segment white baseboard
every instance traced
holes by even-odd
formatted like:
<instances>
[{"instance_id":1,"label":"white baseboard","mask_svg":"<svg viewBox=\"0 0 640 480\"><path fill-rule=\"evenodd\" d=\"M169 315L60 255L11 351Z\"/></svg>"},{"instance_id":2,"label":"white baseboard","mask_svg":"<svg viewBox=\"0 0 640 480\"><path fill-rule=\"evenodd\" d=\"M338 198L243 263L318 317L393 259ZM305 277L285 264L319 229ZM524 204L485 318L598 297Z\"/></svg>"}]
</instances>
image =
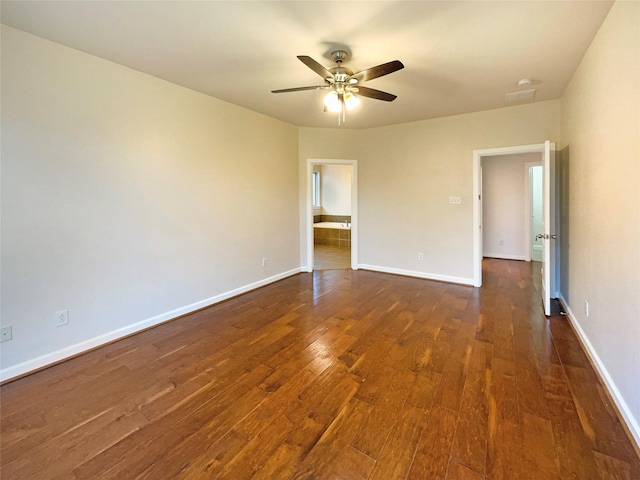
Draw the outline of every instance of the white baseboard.
<instances>
[{"instance_id":1,"label":"white baseboard","mask_svg":"<svg viewBox=\"0 0 640 480\"><path fill-rule=\"evenodd\" d=\"M600 376L616 405L635 441L637 446L640 448L640 427L637 420L633 415L624 399L592 345L583 329L581 327L571 309L565 299L560 294L559 299L570 322L592 363L597 370Z\"/></svg>"},{"instance_id":2,"label":"white baseboard","mask_svg":"<svg viewBox=\"0 0 640 480\"><path fill-rule=\"evenodd\" d=\"M46 367L95 348L179 317L269 284L301 272L301 267L290 270L194 303L106 333L67 347L0 370L0 381L5 381Z\"/></svg>"},{"instance_id":3,"label":"white baseboard","mask_svg":"<svg viewBox=\"0 0 640 480\"><path fill-rule=\"evenodd\" d=\"M485 253L484 252L483 257L500 259L511 260L525 261L527 260L526 256L522 255L513 255L498 253Z\"/></svg>"},{"instance_id":4,"label":"white baseboard","mask_svg":"<svg viewBox=\"0 0 640 480\"><path fill-rule=\"evenodd\" d=\"M473 279L467 278L449 276L401 269L364 264L359 264L358 267L360 269L406 276L439 281L458 284L470 286L473 286Z\"/></svg>"}]
</instances>

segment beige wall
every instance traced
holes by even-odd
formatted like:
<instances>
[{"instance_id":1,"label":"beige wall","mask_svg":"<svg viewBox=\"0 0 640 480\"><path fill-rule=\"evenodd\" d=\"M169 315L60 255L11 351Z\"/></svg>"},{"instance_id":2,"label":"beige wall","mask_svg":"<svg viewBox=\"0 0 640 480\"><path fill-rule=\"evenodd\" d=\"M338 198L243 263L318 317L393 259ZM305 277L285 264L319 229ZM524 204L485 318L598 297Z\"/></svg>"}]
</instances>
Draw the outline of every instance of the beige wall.
<instances>
[{"instance_id":1,"label":"beige wall","mask_svg":"<svg viewBox=\"0 0 640 480\"><path fill-rule=\"evenodd\" d=\"M565 92L562 98L561 172L562 176L563 216L562 232L563 266L562 293L573 319L614 392L618 393L622 408L640 444L640 227L640 2L620 1L615 3ZM589 302L589 317L585 315L585 302Z\"/></svg>"},{"instance_id":2,"label":"beige wall","mask_svg":"<svg viewBox=\"0 0 640 480\"><path fill-rule=\"evenodd\" d=\"M473 283L473 247L472 210L473 150L509 146L540 143L558 138L560 133L560 101L552 101L360 131L344 131L304 128L300 133L301 206L306 196L303 167L307 158L347 158L358 160L358 208L359 232L358 261L362 267L468 283ZM462 205L449 205L449 196L462 196ZM307 242L305 232L301 231L301 244ZM418 253L424 253L424 260L418 260ZM301 209L304 223L306 210ZM302 264L307 262L303 251Z\"/></svg>"},{"instance_id":3,"label":"beige wall","mask_svg":"<svg viewBox=\"0 0 640 480\"><path fill-rule=\"evenodd\" d=\"M281 275L299 271L297 128L98 58L3 26L2 41L2 325L13 325L13 340L2 345L3 377L33 368L189 310ZM69 309L70 325L58 328L54 327L54 312Z\"/></svg>"}]
</instances>

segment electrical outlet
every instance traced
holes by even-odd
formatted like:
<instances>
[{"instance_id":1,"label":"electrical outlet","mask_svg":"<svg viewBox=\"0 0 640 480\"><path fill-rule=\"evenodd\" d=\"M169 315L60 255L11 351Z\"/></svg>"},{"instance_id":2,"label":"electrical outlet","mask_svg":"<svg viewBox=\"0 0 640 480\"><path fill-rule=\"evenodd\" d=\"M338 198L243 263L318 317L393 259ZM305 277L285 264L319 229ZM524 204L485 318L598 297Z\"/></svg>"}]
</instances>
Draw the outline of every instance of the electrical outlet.
<instances>
[{"instance_id":1,"label":"electrical outlet","mask_svg":"<svg viewBox=\"0 0 640 480\"><path fill-rule=\"evenodd\" d=\"M424 260L424 255L421 251L419 254L418 252L418 260Z\"/></svg>"},{"instance_id":2,"label":"electrical outlet","mask_svg":"<svg viewBox=\"0 0 640 480\"><path fill-rule=\"evenodd\" d=\"M265 257L266 258L262 258L262 267L265 267L267 263L267 258Z\"/></svg>"},{"instance_id":3,"label":"electrical outlet","mask_svg":"<svg viewBox=\"0 0 640 480\"><path fill-rule=\"evenodd\" d=\"M461 197L459 196L452 196L450 197L449 198L449 203L452 204L458 205L462 203L461 201Z\"/></svg>"},{"instance_id":4,"label":"electrical outlet","mask_svg":"<svg viewBox=\"0 0 640 480\"><path fill-rule=\"evenodd\" d=\"M590 302L586 301L584 303L584 308L585 316L588 317L589 317L589 303Z\"/></svg>"},{"instance_id":5,"label":"electrical outlet","mask_svg":"<svg viewBox=\"0 0 640 480\"><path fill-rule=\"evenodd\" d=\"M69 323L69 317L68 310L62 310L64 311L60 311L56 312L55 317L55 323L56 327L58 327L66 325Z\"/></svg>"},{"instance_id":6,"label":"electrical outlet","mask_svg":"<svg viewBox=\"0 0 640 480\"><path fill-rule=\"evenodd\" d=\"M0 343L6 342L12 340L12 326L7 326L0 328Z\"/></svg>"}]
</instances>

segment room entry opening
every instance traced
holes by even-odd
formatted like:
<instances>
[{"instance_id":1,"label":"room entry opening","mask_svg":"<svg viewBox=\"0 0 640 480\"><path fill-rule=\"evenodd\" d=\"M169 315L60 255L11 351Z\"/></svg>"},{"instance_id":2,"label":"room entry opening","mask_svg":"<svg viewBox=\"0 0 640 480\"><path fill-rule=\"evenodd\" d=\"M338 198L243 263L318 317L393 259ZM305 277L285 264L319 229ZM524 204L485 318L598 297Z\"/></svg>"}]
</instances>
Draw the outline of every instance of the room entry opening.
<instances>
[{"instance_id":1,"label":"room entry opening","mask_svg":"<svg viewBox=\"0 0 640 480\"><path fill-rule=\"evenodd\" d=\"M541 266L542 288L542 299L546 316L551 314L551 299L559 297L559 272L560 244L558 240L559 224L559 203L556 203L555 154L555 143L547 141L542 144L528 145L479 150L473 150L473 187L474 191L473 220L473 260L474 286L478 287L482 286L482 259L484 255L483 243L485 222L483 216L483 159L495 156L534 153L541 153L542 169L542 231L536 233L537 238L541 240L543 245Z\"/></svg>"},{"instance_id":2,"label":"room entry opening","mask_svg":"<svg viewBox=\"0 0 640 480\"><path fill-rule=\"evenodd\" d=\"M542 251L542 242L535 236L542 231L542 156L540 152L490 156L482 158L482 229L483 257L530 261L541 261Z\"/></svg>"},{"instance_id":3,"label":"room entry opening","mask_svg":"<svg viewBox=\"0 0 640 480\"><path fill-rule=\"evenodd\" d=\"M356 201L357 185L357 163L353 160L308 160L307 173L308 194L307 199L307 247L308 271L331 269L357 269L357 205Z\"/></svg>"}]
</instances>

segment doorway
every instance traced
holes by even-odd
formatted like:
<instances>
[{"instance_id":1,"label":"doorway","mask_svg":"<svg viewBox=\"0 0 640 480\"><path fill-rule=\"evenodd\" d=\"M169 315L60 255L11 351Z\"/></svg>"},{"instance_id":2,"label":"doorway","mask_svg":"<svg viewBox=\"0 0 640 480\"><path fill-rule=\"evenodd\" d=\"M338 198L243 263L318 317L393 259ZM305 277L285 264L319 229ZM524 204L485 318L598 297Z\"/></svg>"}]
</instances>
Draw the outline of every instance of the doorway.
<instances>
[{"instance_id":1,"label":"doorway","mask_svg":"<svg viewBox=\"0 0 640 480\"><path fill-rule=\"evenodd\" d=\"M483 257L530 261L542 261L542 241L536 237L542 230L542 154L538 152L516 154L488 156L483 157L481 165L482 173L482 229Z\"/></svg>"},{"instance_id":2,"label":"doorway","mask_svg":"<svg viewBox=\"0 0 640 480\"><path fill-rule=\"evenodd\" d=\"M558 272L559 245L556 241L557 221L559 217L556 213L557 206L555 202L555 144L548 141L542 144L528 145L479 150L473 150L473 269L474 286L478 287L482 286L482 270L484 225L483 212L483 172L482 165L483 159L500 156L532 153L541 155L543 166L543 229L541 236L543 240L543 259L542 264L543 286L543 297L545 304L545 313L548 309L549 301L552 296L557 293L558 285L557 279Z\"/></svg>"},{"instance_id":3,"label":"doorway","mask_svg":"<svg viewBox=\"0 0 640 480\"><path fill-rule=\"evenodd\" d=\"M352 160L307 159L307 208L306 231L307 271L346 268L357 270L357 162Z\"/></svg>"}]
</instances>

